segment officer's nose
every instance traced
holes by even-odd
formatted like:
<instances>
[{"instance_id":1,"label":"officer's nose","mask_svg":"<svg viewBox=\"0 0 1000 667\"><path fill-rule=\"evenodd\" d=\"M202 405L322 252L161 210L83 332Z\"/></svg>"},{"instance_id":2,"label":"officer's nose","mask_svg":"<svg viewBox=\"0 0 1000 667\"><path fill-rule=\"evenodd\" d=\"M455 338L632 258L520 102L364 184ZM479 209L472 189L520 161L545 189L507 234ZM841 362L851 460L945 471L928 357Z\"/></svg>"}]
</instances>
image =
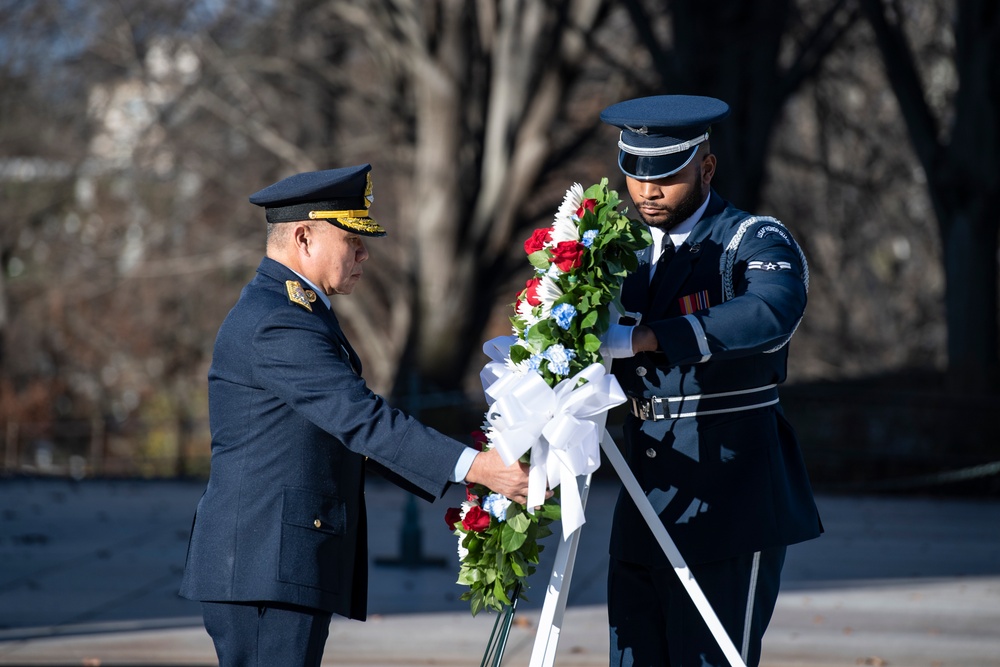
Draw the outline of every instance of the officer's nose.
<instances>
[{"instance_id":1,"label":"officer's nose","mask_svg":"<svg viewBox=\"0 0 1000 667\"><path fill-rule=\"evenodd\" d=\"M651 200L660 198L661 194L661 190L659 186L651 181L637 181L637 194L644 200Z\"/></svg>"},{"instance_id":2,"label":"officer's nose","mask_svg":"<svg viewBox=\"0 0 1000 667\"><path fill-rule=\"evenodd\" d=\"M361 263L369 258L369 253L366 246L363 241L359 241L359 245L356 254L356 262Z\"/></svg>"}]
</instances>

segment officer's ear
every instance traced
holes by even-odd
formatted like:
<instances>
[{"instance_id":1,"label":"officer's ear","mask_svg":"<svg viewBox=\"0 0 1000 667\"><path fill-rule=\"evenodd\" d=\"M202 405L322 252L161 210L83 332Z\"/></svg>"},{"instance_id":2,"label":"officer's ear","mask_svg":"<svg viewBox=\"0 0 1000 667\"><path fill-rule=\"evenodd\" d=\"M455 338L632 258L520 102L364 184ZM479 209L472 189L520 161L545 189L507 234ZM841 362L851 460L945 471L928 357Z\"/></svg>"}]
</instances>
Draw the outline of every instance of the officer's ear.
<instances>
[{"instance_id":1,"label":"officer's ear","mask_svg":"<svg viewBox=\"0 0 1000 667\"><path fill-rule=\"evenodd\" d=\"M296 251L300 254L309 255L312 250L314 239L314 232L310 223L305 221L290 223L293 226L290 232L291 242Z\"/></svg>"},{"instance_id":2,"label":"officer's ear","mask_svg":"<svg viewBox=\"0 0 1000 667\"><path fill-rule=\"evenodd\" d=\"M710 186L716 170L717 162L715 155L710 152L703 157L701 164L701 176L703 185Z\"/></svg>"}]
</instances>

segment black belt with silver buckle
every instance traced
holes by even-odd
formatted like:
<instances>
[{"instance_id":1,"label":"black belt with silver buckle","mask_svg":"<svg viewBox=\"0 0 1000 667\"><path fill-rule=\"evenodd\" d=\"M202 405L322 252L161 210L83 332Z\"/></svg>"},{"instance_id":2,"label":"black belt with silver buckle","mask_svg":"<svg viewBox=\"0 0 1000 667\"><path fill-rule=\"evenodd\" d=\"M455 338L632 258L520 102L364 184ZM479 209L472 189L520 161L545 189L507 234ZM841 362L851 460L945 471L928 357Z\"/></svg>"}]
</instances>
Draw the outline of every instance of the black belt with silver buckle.
<instances>
[{"instance_id":1,"label":"black belt with silver buckle","mask_svg":"<svg viewBox=\"0 0 1000 667\"><path fill-rule=\"evenodd\" d=\"M638 418L647 421L683 418L742 411L773 405L779 403L777 384L773 384L755 388L725 392L681 396L647 397L628 396L631 413Z\"/></svg>"}]
</instances>

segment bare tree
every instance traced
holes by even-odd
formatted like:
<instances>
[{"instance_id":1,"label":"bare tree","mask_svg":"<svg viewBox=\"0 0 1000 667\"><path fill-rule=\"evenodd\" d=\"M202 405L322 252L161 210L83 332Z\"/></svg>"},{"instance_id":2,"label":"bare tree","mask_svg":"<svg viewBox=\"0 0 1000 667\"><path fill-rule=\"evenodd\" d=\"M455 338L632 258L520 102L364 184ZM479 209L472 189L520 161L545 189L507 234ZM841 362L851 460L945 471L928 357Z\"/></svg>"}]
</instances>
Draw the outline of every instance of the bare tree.
<instances>
[{"instance_id":1,"label":"bare tree","mask_svg":"<svg viewBox=\"0 0 1000 667\"><path fill-rule=\"evenodd\" d=\"M354 26L380 64L383 81L397 81L401 87L388 103L412 112L412 177L406 211L412 245L412 324L404 363L440 387L455 387L460 383L471 357L477 352L499 290L513 290L508 279L511 249L521 246L519 238L552 157L592 129L597 108L582 126L567 132L568 99L587 59L588 44L607 7L600 0L577 0L543 3L516 0L470 3L459 0L427 2L396 0L330 4L332 15Z\"/></svg>"},{"instance_id":2,"label":"bare tree","mask_svg":"<svg viewBox=\"0 0 1000 667\"><path fill-rule=\"evenodd\" d=\"M817 77L809 82L788 103L768 160L768 177L761 204L793 226L799 241L806 247L811 274L808 312L796 337L789 367L797 379L830 380L864 378L865 383L889 382L888 374L906 375L911 389L915 375L928 379L944 367L944 325L939 313L943 287L939 245L923 175L914 157L869 30L862 20L840 40L837 48L825 58ZM949 86L946 75L939 85Z\"/></svg>"},{"instance_id":3,"label":"bare tree","mask_svg":"<svg viewBox=\"0 0 1000 667\"><path fill-rule=\"evenodd\" d=\"M152 457L196 440L204 412L205 375L216 330L264 252L264 217L245 199L250 192L297 171L372 162L375 168L375 214L391 235L370 244L373 258L355 295L334 304L365 362L365 378L379 391L409 389L407 373L448 390L474 380L482 340L509 330L510 303L531 272L520 248L531 227L547 224L568 184L609 177L618 189L613 130L598 123L600 109L626 97L667 92L706 93L730 100L736 113L713 136L713 149L722 154L722 194L751 209L759 199L794 227L814 266L810 313L797 337L799 378L842 377L941 361L940 288L928 201L864 20L856 0L770 0L761 3L628 0L495 1L337 0L186 2L135 0L69 6L56 0L0 0L0 78L6 94L0 99L0 176L11 221L0 228L0 419L83 419L107 425L109 447L115 446L114 430L143 422L150 435L129 442ZM930 32L934 11L949 9L943 0L906 15L919 81L932 117L945 120L971 104L949 82L950 32ZM995 151L969 159L983 171L967 182L941 201L978 212L990 198ZM969 139L956 128L931 166L954 164ZM996 131L980 119L976 135L984 147ZM961 307L966 294L948 296Z\"/></svg>"},{"instance_id":4,"label":"bare tree","mask_svg":"<svg viewBox=\"0 0 1000 667\"><path fill-rule=\"evenodd\" d=\"M963 393L993 393L1000 389L1000 358L998 354L998 243L1000 192L1000 8L994 0L964 0L930 7L893 0L860 0L872 28L913 147L927 179L927 187L938 222L946 279L944 298L948 335L948 384L951 391ZM943 12L936 24L951 27L955 51L944 54L954 65L958 81L957 89L944 106L936 110L926 82L929 73L921 72L907 33L907 16L922 9Z\"/></svg>"}]
</instances>

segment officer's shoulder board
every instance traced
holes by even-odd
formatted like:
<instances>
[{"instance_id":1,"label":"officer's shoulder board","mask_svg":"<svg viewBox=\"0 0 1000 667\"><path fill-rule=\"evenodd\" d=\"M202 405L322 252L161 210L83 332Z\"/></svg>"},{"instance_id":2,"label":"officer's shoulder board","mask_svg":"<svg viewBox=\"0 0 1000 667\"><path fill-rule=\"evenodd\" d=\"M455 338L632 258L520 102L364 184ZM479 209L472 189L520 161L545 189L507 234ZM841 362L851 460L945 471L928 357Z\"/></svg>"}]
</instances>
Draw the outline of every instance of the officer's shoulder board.
<instances>
[{"instance_id":1,"label":"officer's shoulder board","mask_svg":"<svg viewBox=\"0 0 1000 667\"><path fill-rule=\"evenodd\" d=\"M289 303L296 304L306 309L307 311L312 312L312 303L316 301L317 297L316 293L310 289L303 288L300 282L296 280L287 280L285 284L288 297Z\"/></svg>"}]
</instances>

